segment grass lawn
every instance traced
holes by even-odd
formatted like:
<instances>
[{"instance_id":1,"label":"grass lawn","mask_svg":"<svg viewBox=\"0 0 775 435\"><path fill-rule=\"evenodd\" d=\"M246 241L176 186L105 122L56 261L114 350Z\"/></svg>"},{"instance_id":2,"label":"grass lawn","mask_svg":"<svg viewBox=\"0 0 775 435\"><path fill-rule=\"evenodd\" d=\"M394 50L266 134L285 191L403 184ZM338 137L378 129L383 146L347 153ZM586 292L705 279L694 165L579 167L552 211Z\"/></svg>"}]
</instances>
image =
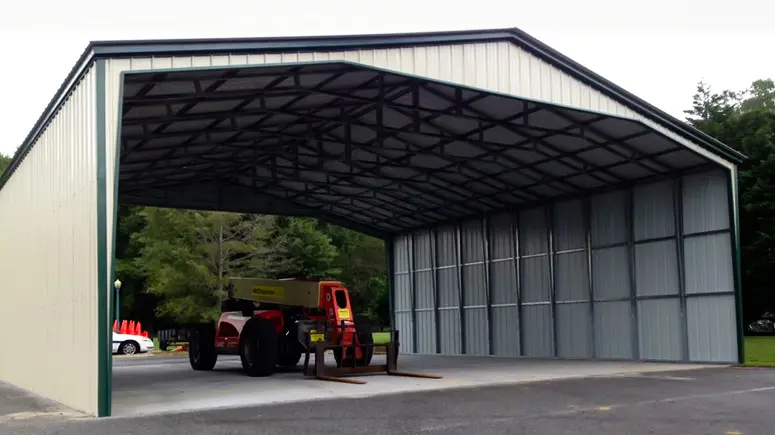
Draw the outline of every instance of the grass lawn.
<instances>
[{"instance_id":1,"label":"grass lawn","mask_svg":"<svg viewBox=\"0 0 775 435\"><path fill-rule=\"evenodd\" d=\"M775 337L746 337L745 340L746 365L755 366L760 366L775 367Z\"/></svg>"}]
</instances>

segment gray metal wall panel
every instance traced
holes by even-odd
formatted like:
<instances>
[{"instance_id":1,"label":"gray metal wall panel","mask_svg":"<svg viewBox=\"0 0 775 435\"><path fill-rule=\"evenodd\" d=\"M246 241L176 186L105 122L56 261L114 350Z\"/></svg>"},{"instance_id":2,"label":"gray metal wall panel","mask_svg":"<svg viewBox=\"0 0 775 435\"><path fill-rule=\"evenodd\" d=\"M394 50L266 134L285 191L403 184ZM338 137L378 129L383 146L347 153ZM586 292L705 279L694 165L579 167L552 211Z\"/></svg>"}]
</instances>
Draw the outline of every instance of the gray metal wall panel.
<instances>
[{"instance_id":1,"label":"gray metal wall panel","mask_svg":"<svg viewBox=\"0 0 775 435\"><path fill-rule=\"evenodd\" d=\"M673 200L673 184L670 180L651 184L636 186L634 190L634 232L635 240L642 240L673 236L675 232L675 224Z\"/></svg>"},{"instance_id":2,"label":"gray metal wall panel","mask_svg":"<svg viewBox=\"0 0 775 435\"><path fill-rule=\"evenodd\" d=\"M394 279L395 299L395 310L399 311L412 310L412 298L410 284L410 278L408 273L403 273L399 274L396 274Z\"/></svg>"},{"instance_id":3,"label":"gray metal wall panel","mask_svg":"<svg viewBox=\"0 0 775 435\"><path fill-rule=\"evenodd\" d=\"M464 264L476 262L480 262L484 260L482 224L481 220L466 221L461 227L462 243L462 260Z\"/></svg>"},{"instance_id":4,"label":"gray metal wall panel","mask_svg":"<svg viewBox=\"0 0 775 435\"><path fill-rule=\"evenodd\" d=\"M438 262L437 267L456 265L456 257L455 228L452 226L443 226L438 228L436 236L436 249Z\"/></svg>"},{"instance_id":5,"label":"gray metal wall panel","mask_svg":"<svg viewBox=\"0 0 775 435\"><path fill-rule=\"evenodd\" d=\"M397 312L395 313L396 323L396 327L399 332L400 350L403 353L412 353L414 348L414 340L413 333L414 329L413 316L413 312Z\"/></svg>"},{"instance_id":6,"label":"gray metal wall panel","mask_svg":"<svg viewBox=\"0 0 775 435\"><path fill-rule=\"evenodd\" d=\"M416 311L417 331L417 353L426 354L436 354L436 335L434 311L430 310L425 311Z\"/></svg>"},{"instance_id":7,"label":"gray metal wall panel","mask_svg":"<svg viewBox=\"0 0 775 435\"><path fill-rule=\"evenodd\" d=\"M519 329L518 310L516 306L504 306L492 308L492 325L493 333L492 354L499 356L519 356Z\"/></svg>"},{"instance_id":8,"label":"gray metal wall panel","mask_svg":"<svg viewBox=\"0 0 775 435\"><path fill-rule=\"evenodd\" d=\"M728 188L726 174L720 171L707 172L709 173L694 174L684 177L683 184L683 219L684 233L689 234L726 229L730 227L729 221Z\"/></svg>"},{"instance_id":9,"label":"gray metal wall panel","mask_svg":"<svg viewBox=\"0 0 775 435\"><path fill-rule=\"evenodd\" d=\"M432 232L414 232L412 244L396 238L396 306L399 328L404 331L404 349L410 349L412 337L406 334L414 315L418 353L439 352L452 354L554 356L555 334L558 357L633 358L674 361L689 357L693 360L724 360L731 352L728 338L717 332L697 329L709 323L703 308L723 316L734 308L734 299L726 295L717 302L731 305L709 306L702 294L732 291L730 234L718 232L723 219L698 220L693 217L683 219L691 231L717 231L681 238L686 265L684 272L687 294L692 295L684 305L680 292L672 182L663 182L634 188L633 230L639 241L628 246L630 194L626 189L590 197L590 230L592 262L588 265L583 200L566 201L552 206L554 275L550 277L546 207L472 220L458 227L448 226L436 230L435 260ZM713 175L687 177L684 209L714 207L724 190L716 187ZM413 296L407 274L410 246L413 260ZM714 347L703 347L708 334L727 342ZM591 267L594 304L589 305L589 268ZM556 306L551 303L551 278L555 287ZM436 314L434 290L438 292L438 320ZM519 257L515 260L515 244L519 247ZM633 286L639 300L632 300ZM689 338L683 332L694 327ZM461 300L466 307L461 317ZM631 272L630 255L635 257ZM682 316L683 306L690 312ZM686 325L690 315L694 324ZM467 263L459 269L456 262Z\"/></svg>"},{"instance_id":10,"label":"gray metal wall panel","mask_svg":"<svg viewBox=\"0 0 775 435\"><path fill-rule=\"evenodd\" d=\"M413 270L428 269L432 267L432 257L431 236L430 231L422 231L420 232L415 232L412 237L413 259L414 263Z\"/></svg>"},{"instance_id":11,"label":"gray metal wall panel","mask_svg":"<svg viewBox=\"0 0 775 435\"><path fill-rule=\"evenodd\" d=\"M490 252L490 259L495 260L515 257L512 228L512 224L515 219L511 214L500 214L493 216L490 220L490 240L489 244Z\"/></svg>"},{"instance_id":12,"label":"gray metal wall panel","mask_svg":"<svg viewBox=\"0 0 775 435\"><path fill-rule=\"evenodd\" d=\"M524 341L523 352L524 356L541 357L550 357L554 355L553 342L553 330L551 308L549 305L531 305L523 307L523 325L524 329L523 336Z\"/></svg>"},{"instance_id":13,"label":"gray metal wall panel","mask_svg":"<svg viewBox=\"0 0 775 435\"><path fill-rule=\"evenodd\" d=\"M490 267L491 283L491 304L495 305L502 304L517 303L516 277L515 274L514 260L506 260L491 263Z\"/></svg>"},{"instance_id":14,"label":"gray metal wall panel","mask_svg":"<svg viewBox=\"0 0 775 435\"><path fill-rule=\"evenodd\" d=\"M603 248L593 251L593 293L595 300L618 299L630 297L629 253L627 246L618 246L610 248Z\"/></svg>"},{"instance_id":15,"label":"gray metal wall panel","mask_svg":"<svg viewBox=\"0 0 775 435\"><path fill-rule=\"evenodd\" d=\"M679 299L675 298L667 299L644 300L638 301L638 310L640 345L640 354L642 359L651 360L668 360L677 361L682 359L681 345L682 339L680 331L682 331Z\"/></svg>"},{"instance_id":16,"label":"gray metal wall panel","mask_svg":"<svg viewBox=\"0 0 775 435\"><path fill-rule=\"evenodd\" d=\"M483 264L477 264L475 265L467 265L463 267L463 282L464 300L465 306L473 306L486 305L487 301L486 295L485 278L485 268Z\"/></svg>"},{"instance_id":17,"label":"gray metal wall panel","mask_svg":"<svg viewBox=\"0 0 775 435\"><path fill-rule=\"evenodd\" d=\"M678 267L676 249L676 244L674 240L661 241L635 245L636 287L638 296L651 296L679 294Z\"/></svg>"},{"instance_id":18,"label":"gray metal wall panel","mask_svg":"<svg viewBox=\"0 0 775 435\"><path fill-rule=\"evenodd\" d=\"M588 271L586 253L582 251L569 253L557 254L556 259L555 281L557 301L572 301L589 300L588 277Z\"/></svg>"},{"instance_id":19,"label":"gray metal wall panel","mask_svg":"<svg viewBox=\"0 0 775 435\"><path fill-rule=\"evenodd\" d=\"M520 212L519 219L520 255L530 255L544 253L548 251L546 212L544 208L533 208Z\"/></svg>"},{"instance_id":20,"label":"gray metal wall panel","mask_svg":"<svg viewBox=\"0 0 775 435\"><path fill-rule=\"evenodd\" d=\"M430 309L434 308L434 299L433 270L425 270L425 271L414 272L415 282L414 280L415 295L416 299L415 304L415 309Z\"/></svg>"},{"instance_id":21,"label":"gray metal wall panel","mask_svg":"<svg viewBox=\"0 0 775 435\"><path fill-rule=\"evenodd\" d=\"M466 354L473 355L489 355L489 340L487 312L486 308L466 308L464 317L465 321L466 347Z\"/></svg>"},{"instance_id":22,"label":"gray metal wall panel","mask_svg":"<svg viewBox=\"0 0 775 435\"><path fill-rule=\"evenodd\" d=\"M439 311L439 330L440 348L442 354L455 355L462 354L460 333L461 329L460 318L460 313L459 309L444 309Z\"/></svg>"},{"instance_id":23,"label":"gray metal wall panel","mask_svg":"<svg viewBox=\"0 0 775 435\"><path fill-rule=\"evenodd\" d=\"M409 272L409 240L408 236L399 236L394 239L394 273Z\"/></svg>"},{"instance_id":24,"label":"gray metal wall panel","mask_svg":"<svg viewBox=\"0 0 775 435\"><path fill-rule=\"evenodd\" d=\"M595 302L595 330L596 356L599 358L631 359L633 357L632 312L632 306L630 301L622 301L618 302Z\"/></svg>"},{"instance_id":25,"label":"gray metal wall panel","mask_svg":"<svg viewBox=\"0 0 775 435\"><path fill-rule=\"evenodd\" d=\"M556 308L557 312L558 357L589 358L592 356L592 324L589 303L572 303L568 304L558 304Z\"/></svg>"},{"instance_id":26,"label":"gray metal wall panel","mask_svg":"<svg viewBox=\"0 0 775 435\"><path fill-rule=\"evenodd\" d=\"M548 302L550 298L549 265L549 260L546 255L541 257L535 257L525 258L521 260L522 276L521 283L522 299L523 303L538 302Z\"/></svg>"},{"instance_id":27,"label":"gray metal wall panel","mask_svg":"<svg viewBox=\"0 0 775 435\"><path fill-rule=\"evenodd\" d=\"M626 190L618 190L592 196L590 202L590 218L592 246L601 246L622 243L626 242L628 237L627 212L628 195Z\"/></svg>"},{"instance_id":28,"label":"gray metal wall panel","mask_svg":"<svg viewBox=\"0 0 775 435\"><path fill-rule=\"evenodd\" d=\"M732 294L727 296L717 296L691 297L687 299L687 309L689 348L690 359L695 361L722 362L732 363L737 362L737 346L735 298Z\"/></svg>"},{"instance_id":29,"label":"gray metal wall panel","mask_svg":"<svg viewBox=\"0 0 775 435\"><path fill-rule=\"evenodd\" d=\"M458 281L457 268L446 268L438 270L438 279L439 303L439 307L452 307L459 308L460 294Z\"/></svg>"},{"instance_id":30,"label":"gray metal wall panel","mask_svg":"<svg viewBox=\"0 0 775 435\"><path fill-rule=\"evenodd\" d=\"M734 292L734 287L731 242L729 233L723 233L691 237L684 240L686 277L686 294L721 292Z\"/></svg>"},{"instance_id":31,"label":"gray metal wall panel","mask_svg":"<svg viewBox=\"0 0 775 435\"><path fill-rule=\"evenodd\" d=\"M584 214L584 201L575 199L557 203L553 209L554 217L554 248L556 252L583 248L586 244L586 238L585 223L583 218Z\"/></svg>"}]
</instances>

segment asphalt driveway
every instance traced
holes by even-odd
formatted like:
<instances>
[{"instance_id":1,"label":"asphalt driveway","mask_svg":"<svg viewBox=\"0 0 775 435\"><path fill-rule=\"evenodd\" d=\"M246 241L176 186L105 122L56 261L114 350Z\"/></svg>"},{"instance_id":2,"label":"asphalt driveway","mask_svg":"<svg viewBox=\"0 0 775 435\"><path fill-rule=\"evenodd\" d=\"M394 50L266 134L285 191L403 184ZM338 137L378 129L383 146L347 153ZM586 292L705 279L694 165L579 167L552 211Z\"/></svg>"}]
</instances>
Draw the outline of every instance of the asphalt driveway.
<instances>
[{"instance_id":1,"label":"asphalt driveway","mask_svg":"<svg viewBox=\"0 0 775 435\"><path fill-rule=\"evenodd\" d=\"M6 422L0 426L0 434L73 435L224 435L261 434L284 435L317 434L451 434L570 434L621 435L670 434L771 435L775 426L775 369L713 368L547 381L501 386L482 386L436 391L401 393L370 398L338 399L148 416L138 416L103 419L34 419Z\"/></svg>"}]
</instances>

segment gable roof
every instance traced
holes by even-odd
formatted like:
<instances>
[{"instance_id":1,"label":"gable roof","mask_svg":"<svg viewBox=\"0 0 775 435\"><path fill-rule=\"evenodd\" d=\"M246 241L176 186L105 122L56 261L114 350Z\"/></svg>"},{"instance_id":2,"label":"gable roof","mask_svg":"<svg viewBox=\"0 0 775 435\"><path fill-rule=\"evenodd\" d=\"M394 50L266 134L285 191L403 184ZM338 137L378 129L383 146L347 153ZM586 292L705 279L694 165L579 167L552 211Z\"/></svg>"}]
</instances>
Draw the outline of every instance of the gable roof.
<instances>
[{"instance_id":1,"label":"gable roof","mask_svg":"<svg viewBox=\"0 0 775 435\"><path fill-rule=\"evenodd\" d=\"M91 63L97 59L150 56L175 56L208 53L220 53L275 52L370 48L507 41L512 42L584 83L629 107L641 115L670 129L675 133L695 143L708 151L737 165L746 159L745 155L703 132L661 110L592 71L523 31L516 28L412 33L324 36L244 38L190 39L108 41L93 41L86 48L14 156L5 174L0 175L0 189L3 186L71 89Z\"/></svg>"}]
</instances>

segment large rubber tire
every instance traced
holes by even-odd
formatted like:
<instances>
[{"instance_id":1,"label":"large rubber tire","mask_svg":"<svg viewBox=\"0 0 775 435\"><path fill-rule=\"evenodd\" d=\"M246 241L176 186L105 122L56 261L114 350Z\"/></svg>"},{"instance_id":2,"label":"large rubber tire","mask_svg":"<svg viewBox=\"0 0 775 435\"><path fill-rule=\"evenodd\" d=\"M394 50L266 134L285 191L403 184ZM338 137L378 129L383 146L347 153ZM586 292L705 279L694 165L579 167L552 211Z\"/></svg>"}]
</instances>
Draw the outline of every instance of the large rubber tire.
<instances>
[{"instance_id":1,"label":"large rubber tire","mask_svg":"<svg viewBox=\"0 0 775 435\"><path fill-rule=\"evenodd\" d=\"M214 325L209 324L207 325L201 325L195 328L191 335L188 348L189 360L192 368L197 371L208 371L213 369L217 361L217 352L215 346L215 329Z\"/></svg>"},{"instance_id":2,"label":"large rubber tire","mask_svg":"<svg viewBox=\"0 0 775 435\"><path fill-rule=\"evenodd\" d=\"M280 352L278 360L278 365L284 367L294 367L298 365L303 353L299 350L290 350L290 349L285 352Z\"/></svg>"},{"instance_id":3,"label":"large rubber tire","mask_svg":"<svg viewBox=\"0 0 775 435\"><path fill-rule=\"evenodd\" d=\"M369 345L373 345L373 334L369 331L360 331L356 332L360 346L357 346L360 348L362 357L355 360L355 367L369 366L372 360L374 350L373 346L366 346ZM333 351L335 360L338 367L343 366L342 355L342 348L335 348ZM347 348L348 357L346 362L344 362L345 366L352 367L352 359L355 353L355 349L352 345Z\"/></svg>"},{"instance_id":4,"label":"large rubber tire","mask_svg":"<svg viewBox=\"0 0 775 435\"><path fill-rule=\"evenodd\" d=\"M278 362L278 355L279 351L278 342L278 337L275 328L275 323L271 320L257 317L249 320L245 325L242 332L239 345L241 360L244 372L249 376L256 377L262 377L271 376L276 370Z\"/></svg>"}]
</instances>

